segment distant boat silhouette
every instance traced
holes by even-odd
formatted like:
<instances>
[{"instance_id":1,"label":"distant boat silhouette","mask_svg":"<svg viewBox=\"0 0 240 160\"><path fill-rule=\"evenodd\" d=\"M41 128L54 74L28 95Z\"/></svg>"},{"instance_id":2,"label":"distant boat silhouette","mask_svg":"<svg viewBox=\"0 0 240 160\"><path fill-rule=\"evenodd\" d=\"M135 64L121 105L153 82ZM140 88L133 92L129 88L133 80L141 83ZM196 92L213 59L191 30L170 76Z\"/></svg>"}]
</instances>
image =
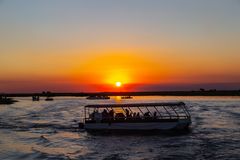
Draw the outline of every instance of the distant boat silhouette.
<instances>
[{"instance_id":1,"label":"distant boat silhouette","mask_svg":"<svg viewBox=\"0 0 240 160\"><path fill-rule=\"evenodd\" d=\"M134 97L130 96L122 96L121 99L132 99Z\"/></svg>"},{"instance_id":2,"label":"distant boat silhouette","mask_svg":"<svg viewBox=\"0 0 240 160\"><path fill-rule=\"evenodd\" d=\"M18 102L18 101L11 98L7 98L6 96L1 96L0 99L0 104L12 104L16 102Z\"/></svg>"},{"instance_id":3,"label":"distant boat silhouette","mask_svg":"<svg viewBox=\"0 0 240 160\"><path fill-rule=\"evenodd\" d=\"M48 97L44 100L47 101L52 101L55 100L51 97Z\"/></svg>"},{"instance_id":4,"label":"distant boat silhouette","mask_svg":"<svg viewBox=\"0 0 240 160\"><path fill-rule=\"evenodd\" d=\"M32 96L32 101L39 101L40 99L40 97L38 96Z\"/></svg>"},{"instance_id":5,"label":"distant boat silhouette","mask_svg":"<svg viewBox=\"0 0 240 160\"><path fill-rule=\"evenodd\" d=\"M110 99L110 97L108 96L90 96L85 99L93 100L97 100L106 99Z\"/></svg>"}]
</instances>

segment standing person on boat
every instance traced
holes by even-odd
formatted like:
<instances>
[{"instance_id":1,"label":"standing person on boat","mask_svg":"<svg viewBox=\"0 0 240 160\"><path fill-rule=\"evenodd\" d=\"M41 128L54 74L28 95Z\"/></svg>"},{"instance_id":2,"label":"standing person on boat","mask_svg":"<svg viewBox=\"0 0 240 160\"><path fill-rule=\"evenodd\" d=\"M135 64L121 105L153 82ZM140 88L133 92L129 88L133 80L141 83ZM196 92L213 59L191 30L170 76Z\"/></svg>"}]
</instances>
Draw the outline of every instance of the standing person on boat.
<instances>
[{"instance_id":1,"label":"standing person on boat","mask_svg":"<svg viewBox=\"0 0 240 160\"><path fill-rule=\"evenodd\" d=\"M141 119L140 114L141 113L137 112L136 117L137 120L140 120Z\"/></svg>"},{"instance_id":2,"label":"standing person on boat","mask_svg":"<svg viewBox=\"0 0 240 160\"><path fill-rule=\"evenodd\" d=\"M114 119L114 112L112 108L109 112L109 119L112 120Z\"/></svg>"},{"instance_id":3,"label":"standing person on boat","mask_svg":"<svg viewBox=\"0 0 240 160\"><path fill-rule=\"evenodd\" d=\"M102 117L105 121L108 117L108 113L106 109L104 109L102 113Z\"/></svg>"},{"instance_id":4,"label":"standing person on boat","mask_svg":"<svg viewBox=\"0 0 240 160\"><path fill-rule=\"evenodd\" d=\"M153 118L156 119L157 119L157 112L155 110Z\"/></svg>"}]
</instances>

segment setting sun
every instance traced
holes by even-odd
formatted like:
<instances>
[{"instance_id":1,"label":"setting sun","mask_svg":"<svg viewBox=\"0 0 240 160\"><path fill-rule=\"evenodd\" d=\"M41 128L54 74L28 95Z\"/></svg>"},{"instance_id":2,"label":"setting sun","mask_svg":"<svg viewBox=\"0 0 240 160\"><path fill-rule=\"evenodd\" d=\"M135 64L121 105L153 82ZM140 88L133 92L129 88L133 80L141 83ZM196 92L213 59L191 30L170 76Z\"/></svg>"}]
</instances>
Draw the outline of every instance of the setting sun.
<instances>
[{"instance_id":1,"label":"setting sun","mask_svg":"<svg viewBox=\"0 0 240 160\"><path fill-rule=\"evenodd\" d=\"M121 82L117 82L115 83L116 87L121 87L122 83Z\"/></svg>"}]
</instances>

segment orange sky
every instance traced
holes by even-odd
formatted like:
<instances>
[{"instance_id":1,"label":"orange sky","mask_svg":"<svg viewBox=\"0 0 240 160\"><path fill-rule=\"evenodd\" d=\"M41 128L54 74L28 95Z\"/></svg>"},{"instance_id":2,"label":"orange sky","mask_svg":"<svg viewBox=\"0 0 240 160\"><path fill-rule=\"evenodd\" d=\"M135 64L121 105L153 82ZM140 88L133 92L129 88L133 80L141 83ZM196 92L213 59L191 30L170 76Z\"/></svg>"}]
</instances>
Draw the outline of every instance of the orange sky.
<instances>
[{"instance_id":1,"label":"orange sky","mask_svg":"<svg viewBox=\"0 0 240 160\"><path fill-rule=\"evenodd\" d=\"M27 55L29 63L23 64L19 62L16 64L17 68L11 69L7 72L4 70L2 75L6 75L1 79L6 83L2 83L2 86L6 84L13 84L10 90L14 92L14 87L18 91L24 90L37 91L47 90L60 91L133 91L145 85L171 85L182 84L217 83L224 83L228 82L236 84L235 77L239 79L234 72L234 68L229 68L232 66L227 66L223 67L224 63L220 62L214 62L213 65L210 56L208 60L192 59L193 62L189 63L188 59L182 58L172 60L172 57L167 55L153 57L153 55L140 54L141 52L120 51L120 52L109 51L104 53L91 53L90 56L82 57L77 54L73 56L47 56L45 60L41 55L37 56ZM123 85L119 88L114 85L119 81ZM149 90L155 90L156 88L151 88L150 86ZM19 57L19 61L23 57ZM1 87L6 90L8 88Z\"/></svg>"},{"instance_id":2,"label":"orange sky","mask_svg":"<svg viewBox=\"0 0 240 160\"><path fill-rule=\"evenodd\" d=\"M4 1L0 3L1 10L0 19L1 23L0 30L0 92L29 92L46 90L59 91L122 91L171 89L175 88L190 90L201 86L218 87L225 89L239 88L240 78L240 22L239 18L240 12L239 3L219 1L187 2L141 1L121 2L117 4L109 1L91 3L87 2L58 2L54 0L48 3L44 2L34 2ZM122 82L123 86L119 88L114 87L116 81Z\"/></svg>"}]
</instances>

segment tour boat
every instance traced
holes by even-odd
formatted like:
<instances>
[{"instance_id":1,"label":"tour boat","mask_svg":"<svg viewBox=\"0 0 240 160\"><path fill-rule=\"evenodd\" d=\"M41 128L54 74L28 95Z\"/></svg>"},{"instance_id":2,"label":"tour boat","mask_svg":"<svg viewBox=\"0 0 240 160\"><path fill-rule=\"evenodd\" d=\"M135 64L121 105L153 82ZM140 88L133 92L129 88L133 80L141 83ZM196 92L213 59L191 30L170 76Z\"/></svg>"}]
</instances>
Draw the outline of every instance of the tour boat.
<instances>
[{"instance_id":1,"label":"tour boat","mask_svg":"<svg viewBox=\"0 0 240 160\"><path fill-rule=\"evenodd\" d=\"M107 104L89 105L85 106L84 111L85 116L84 121L81 125L88 131L103 131L110 130L137 131L170 130L175 130L187 129L191 123L191 116L184 102L177 102L175 103L142 103L120 104Z\"/></svg>"}]
</instances>

